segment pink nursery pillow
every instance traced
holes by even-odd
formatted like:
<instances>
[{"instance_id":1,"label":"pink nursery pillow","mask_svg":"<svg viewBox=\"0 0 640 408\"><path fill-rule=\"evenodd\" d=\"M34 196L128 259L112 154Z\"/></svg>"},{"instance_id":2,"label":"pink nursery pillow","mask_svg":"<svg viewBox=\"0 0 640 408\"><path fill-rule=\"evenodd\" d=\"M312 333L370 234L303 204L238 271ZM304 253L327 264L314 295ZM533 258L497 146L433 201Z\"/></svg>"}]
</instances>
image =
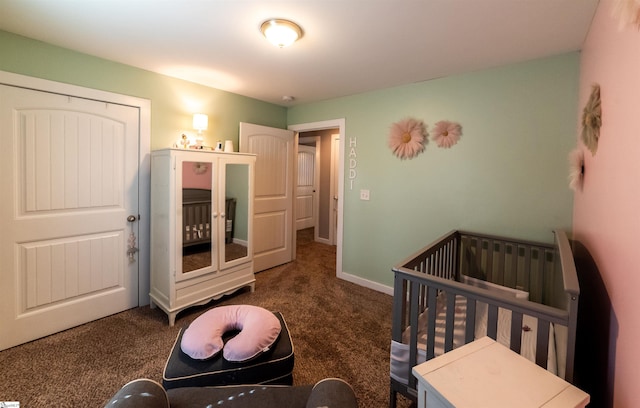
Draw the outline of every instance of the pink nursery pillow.
<instances>
[{"instance_id":1,"label":"pink nursery pillow","mask_svg":"<svg viewBox=\"0 0 640 408\"><path fill-rule=\"evenodd\" d=\"M281 325L279 320L272 312L260 307L248 305L231 305L217 307L205 312L193 321L185 331L182 337L181 344L182 351L193 359L203 360L213 357L223 349L223 356L226 360L234 362L242 362L253 358L264 352L268 351L278 337L281 330ZM234 330L240 330L238 334L224 344L222 337L225 333Z\"/></svg>"}]
</instances>

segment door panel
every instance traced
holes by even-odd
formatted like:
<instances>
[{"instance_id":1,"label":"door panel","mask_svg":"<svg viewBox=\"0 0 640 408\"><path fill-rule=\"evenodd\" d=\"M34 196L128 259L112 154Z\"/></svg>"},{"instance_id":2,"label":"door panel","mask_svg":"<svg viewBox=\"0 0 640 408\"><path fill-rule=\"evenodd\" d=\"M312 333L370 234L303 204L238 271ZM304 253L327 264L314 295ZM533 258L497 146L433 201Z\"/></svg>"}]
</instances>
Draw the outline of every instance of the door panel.
<instances>
[{"instance_id":1,"label":"door panel","mask_svg":"<svg viewBox=\"0 0 640 408\"><path fill-rule=\"evenodd\" d=\"M312 146L298 145L298 154L296 206L296 230L314 227L316 223L317 213L315 206L315 195L317 188L315 184L316 178L315 172L316 162L316 148Z\"/></svg>"},{"instance_id":2,"label":"door panel","mask_svg":"<svg viewBox=\"0 0 640 408\"><path fill-rule=\"evenodd\" d=\"M5 148L0 151L2 179L0 186L0 195L5 198L0 207L0 219L6 228L0 238L0 325L4 334L0 338L0 350L136 306L138 302L138 270L137 257L129 258L127 254L130 233L137 237L137 222L127 223L127 216L138 216L138 172L139 110L136 108L8 86L0 86L0 132Z\"/></svg>"},{"instance_id":3,"label":"door panel","mask_svg":"<svg viewBox=\"0 0 640 408\"><path fill-rule=\"evenodd\" d=\"M270 268L291 261L294 253L293 238L293 205L294 189L293 184L295 156L295 135L292 131L244 123L240 123L240 151L257 155L255 168L254 233L254 263L256 272Z\"/></svg>"}]
</instances>

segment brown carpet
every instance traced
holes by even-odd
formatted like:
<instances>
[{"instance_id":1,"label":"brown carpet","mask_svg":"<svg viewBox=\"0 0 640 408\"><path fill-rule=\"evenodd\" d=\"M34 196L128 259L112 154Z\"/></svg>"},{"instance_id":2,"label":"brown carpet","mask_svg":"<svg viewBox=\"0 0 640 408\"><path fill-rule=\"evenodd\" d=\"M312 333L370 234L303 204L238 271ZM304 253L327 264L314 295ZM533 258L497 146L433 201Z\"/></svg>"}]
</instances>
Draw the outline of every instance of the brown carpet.
<instances>
[{"instance_id":1,"label":"brown carpet","mask_svg":"<svg viewBox=\"0 0 640 408\"><path fill-rule=\"evenodd\" d=\"M0 384L0 401L20 401L22 407L101 407L125 382L144 376L161 382L164 364L178 331L210 307L226 304L250 304L281 312L287 321L295 347L294 384L312 384L325 377L338 377L348 381L354 388L361 408L387 407L389 391L389 354L392 298L387 295L335 278L335 247L312 242L312 229L299 232L297 256L295 261L257 274L256 291L243 290L205 306L191 308L178 315L175 327L169 328L164 312L146 306L133 309L38 340L0 352L1 379ZM408 407L408 401L400 396L398 407Z\"/></svg>"},{"instance_id":2,"label":"brown carpet","mask_svg":"<svg viewBox=\"0 0 640 408\"><path fill-rule=\"evenodd\" d=\"M188 247L183 250L183 266L182 264L183 271L193 271L211 265L211 257L210 253L211 249L210 245L204 244L206 245L197 245L192 247ZM225 258L226 262L236 259L247 256L247 247L236 243L230 243L225 245Z\"/></svg>"}]
</instances>

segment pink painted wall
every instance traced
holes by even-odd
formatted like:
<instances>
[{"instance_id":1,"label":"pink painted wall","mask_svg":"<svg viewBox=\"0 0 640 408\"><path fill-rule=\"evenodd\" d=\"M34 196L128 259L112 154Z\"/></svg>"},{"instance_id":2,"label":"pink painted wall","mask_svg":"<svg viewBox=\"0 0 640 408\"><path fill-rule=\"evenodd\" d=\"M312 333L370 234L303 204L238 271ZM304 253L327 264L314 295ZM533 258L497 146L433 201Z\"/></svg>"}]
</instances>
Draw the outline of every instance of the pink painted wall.
<instances>
[{"instance_id":1,"label":"pink painted wall","mask_svg":"<svg viewBox=\"0 0 640 408\"><path fill-rule=\"evenodd\" d=\"M594 156L585 148L585 177L583 189L575 194L573 227L574 238L585 246L592 257L611 305L610 312L605 316L595 314L589 317L607 322L608 338L606 385L606 404L598 406L628 407L637 406L640 400L640 375L638 369L640 362L640 254L638 238L640 231L640 29L629 26L620 28L619 20L612 15L613 0L601 0L582 50L579 103L581 117L582 108L588 99L593 83L599 83L601 90L603 123L597 152ZM591 282L597 279L591 276Z\"/></svg>"},{"instance_id":2,"label":"pink painted wall","mask_svg":"<svg viewBox=\"0 0 640 408\"><path fill-rule=\"evenodd\" d=\"M182 176L183 178L183 188L206 189L210 190L212 187L212 182L211 163L198 163L202 166L199 174L196 171L196 162L183 162Z\"/></svg>"}]
</instances>

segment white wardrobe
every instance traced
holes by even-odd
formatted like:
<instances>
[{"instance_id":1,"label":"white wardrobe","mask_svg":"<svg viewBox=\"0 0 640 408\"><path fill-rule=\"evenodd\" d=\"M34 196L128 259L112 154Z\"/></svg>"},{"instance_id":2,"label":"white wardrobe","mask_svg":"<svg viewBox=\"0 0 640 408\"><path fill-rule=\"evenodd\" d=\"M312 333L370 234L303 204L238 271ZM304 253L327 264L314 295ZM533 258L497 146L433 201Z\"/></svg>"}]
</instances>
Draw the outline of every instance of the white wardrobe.
<instances>
[{"instance_id":1,"label":"white wardrobe","mask_svg":"<svg viewBox=\"0 0 640 408\"><path fill-rule=\"evenodd\" d=\"M255 155L239 153L228 153L183 149L164 149L151 152L151 270L150 288L151 307L158 307L168 314L170 326L174 326L176 315L181 311L191 306L203 304L247 286L254 290L253 244L252 237Z\"/></svg>"}]
</instances>

